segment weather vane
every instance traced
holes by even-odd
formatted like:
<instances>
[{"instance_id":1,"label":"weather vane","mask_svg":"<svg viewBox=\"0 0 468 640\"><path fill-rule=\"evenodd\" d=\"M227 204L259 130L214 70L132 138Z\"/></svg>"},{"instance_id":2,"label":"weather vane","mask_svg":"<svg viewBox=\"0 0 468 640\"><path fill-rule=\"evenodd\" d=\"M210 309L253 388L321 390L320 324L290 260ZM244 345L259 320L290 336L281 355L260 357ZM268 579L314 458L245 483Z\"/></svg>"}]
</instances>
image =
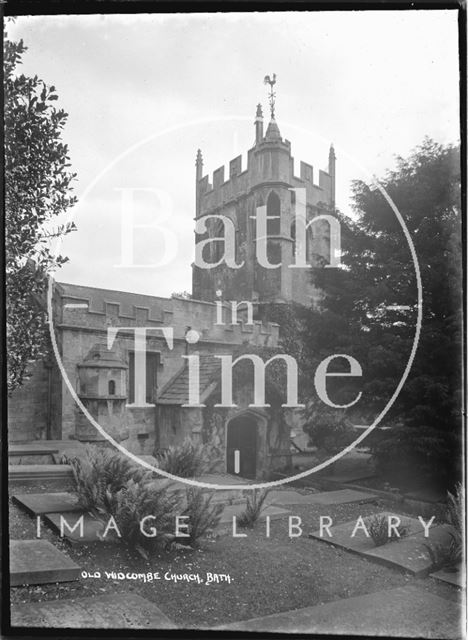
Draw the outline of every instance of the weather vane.
<instances>
[{"instance_id":1,"label":"weather vane","mask_svg":"<svg viewBox=\"0 0 468 640\"><path fill-rule=\"evenodd\" d=\"M275 110L275 99L276 95L273 88L276 83L276 74L273 73L272 80L269 75L265 76L264 80L264 84L269 84L270 86L269 100L270 104L271 119L274 120Z\"/></svg>"}]
</instances>

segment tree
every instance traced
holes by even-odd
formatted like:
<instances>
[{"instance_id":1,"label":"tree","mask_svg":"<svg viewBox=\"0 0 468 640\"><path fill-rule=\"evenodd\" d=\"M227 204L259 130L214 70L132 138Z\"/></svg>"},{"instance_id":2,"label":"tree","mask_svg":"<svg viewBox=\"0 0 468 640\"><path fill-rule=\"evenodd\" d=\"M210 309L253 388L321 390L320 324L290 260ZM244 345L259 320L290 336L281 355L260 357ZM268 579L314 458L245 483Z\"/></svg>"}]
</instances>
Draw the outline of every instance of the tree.
<instances>
[{"instance_id":1,"label":"tree","mask_svg":"<svg viewBox=\"0 0 468 640\"><path fill-rule=\"evenodd\" d=\"M423 313L420 342L409 377L391 411L386 415L384 424L393 426L388 436L372 449L382 469L397 481L410 482L415 477L452 486L461 468L461 420L462 300L461 289L462 265L459 149L426 139L408 158L398 158L396 170L389 172L380 181L400 211L413 240L421 271L423 295ZM346 353L355 357L363 368L363 377L356 379L336 378L334 388L336 403L351 398L359 390L363 392L362 400L347 412L354 423L371 421L386 405L397 385L408 361L415 332L417 312L417 290L414 268L408 244L397 219L380 191L356 180L353 184L354 219L339 214L342 228L342 269L314 269L313 283L324 291L321 311L310 311L303 332L305 360L313 361L323 353Z\"/></svg>"},{"instance_id":2,"label":"tree","mask_svg":"<svg viewBox=\"0 0 468 640\"><path fill-rule=\"evenodd\" d=\"M48 276L68 260L64 256L54 254L52 243L74 229L74 223L53 225L56 218L77 202L71 191L75 174L70 171L68 148L62 141L62 131L67 119L67 114L54 106L58 98L54 86L48 86L36 76L30 77L16 72L26 48L22 40L15 42L8 40L5 33L4 44L5 130L5 185L7 328L7 386L9 394L27 378L29 363L44 356L48 350L48 338L44 304Z\"/></svg>"}]
</instances>

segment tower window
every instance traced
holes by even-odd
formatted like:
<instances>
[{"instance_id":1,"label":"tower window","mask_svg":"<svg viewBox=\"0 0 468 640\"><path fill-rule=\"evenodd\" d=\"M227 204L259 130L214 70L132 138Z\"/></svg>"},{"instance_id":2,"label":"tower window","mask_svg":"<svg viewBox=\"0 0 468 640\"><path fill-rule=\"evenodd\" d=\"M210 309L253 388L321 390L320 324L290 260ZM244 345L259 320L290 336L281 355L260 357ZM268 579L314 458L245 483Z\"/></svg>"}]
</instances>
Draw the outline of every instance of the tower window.
<instances>
[{"instance_id":1,"label":"tower window","mask_svg":"<svg viewBox=\"0 0 468 640\"><path fill-rule=\"evenodd\" d=\"M293 242L292 243L293 256L295 256L296 252L296 224L294 220L291 224L290 233L291 238Z\"/></svg>"},{"instance_id":2,"label":"tower window","mask_svg":"<svg viewBox=\"0 0 468 640\"><path fill-rule=\"evenodd\" d=\"M108 385L108 395L115 395L116 389L116 385L114 380L109 380Z\"/></svg>"},{"instance_id":3,"label":"tower window","mask_svg":"<svg viewBox=\"0 0 468 640\"><path fill-rule=\"evenodd\" d=\"M281 231L281 221L280 217L281 211L281 205L279 196L275 192L271 192L268 198L267 203L267 232L268 236L279 235Z\"/></svg>"}]
</instances>

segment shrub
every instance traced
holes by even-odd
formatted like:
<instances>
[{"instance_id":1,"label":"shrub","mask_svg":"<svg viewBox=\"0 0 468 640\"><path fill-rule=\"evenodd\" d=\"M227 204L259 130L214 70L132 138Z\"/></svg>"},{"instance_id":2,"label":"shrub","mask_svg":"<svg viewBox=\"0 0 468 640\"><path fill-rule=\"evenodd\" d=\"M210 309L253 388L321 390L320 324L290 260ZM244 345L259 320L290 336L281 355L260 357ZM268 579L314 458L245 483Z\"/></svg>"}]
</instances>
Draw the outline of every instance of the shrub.
<instances>
[{"instance_id":1,"label":"shrub","mask_svg":"<svg viewBox=\"0 0 468 640\"><path fill-rule=\"evenodd\" d=\"M214 449L211 445L193 443L191 439L187 438L181 445L173 446L159 452L155 452L155 456L161 469L178 477L191 478L199 476L212 471L220 461L219 457L213 458Z\"/></svg>"},{"instance_id":2,"label":"shrub","mask_svg":"<svg viewBox=\"0 0 468 640\"><path fill-rule=\"evenodd\" d=\"M461 563L463 559L463 530L465 497L463 487L459 482L455 487L454 493L447 491L448 500L445 515L446 520L452 527L452 531L450 531L450 542L447 546L440 543L435 543L425 544L431 559L434 571L443 568L450 570L455 570Z\"/></svg>"},{"instance_id":3,"label":"shrub","mask_svg":"<svg viewBox=\"0 0 468 640\"><path fill-rule=\"evenodd\" d=\"M309 412L308 418L308 422L304 427L304 431L309 435L311 443L319 449L331 454L339 452L355 440L356 434L348 418L343 414L337 415L330 412L320 413L315 410Z\"/></svg>"},{"instance_id":4,"label":"shrub","mask_svg":"<svg viewBox=\"0 0 468 640\"><path fill-rule=\"evenodd\" d=\"M465 499L463 487L461 483L457 483L454 493L447 491L448 500L446 517L447 515L447 520L456 530L462 537L463 531L464 512L465 504Z\"/></svg>"},{"instance_id":5,"label":"shrub","mask_svg":"<svg viewBox=\"0 0 468 640\"><path fill-rule=\"evenodd\" d=\"M189 537L182 536L180 539L183 543L192 546L196 545L201 538L212 533L219 522L225 506L219 503L211 504L213 494L205 494L201 488L188 488L186 491L187 506L182 515L188 517L188 522L182 521L188 528L182 530L184 534L188 533Z\"/></svg>"},{"instance_id":6,"label":"shrub","mask_svg":"<svg viewBox=\"0 0 468 640\"><path fill-rule=\"evenodd\" d=\"M151 553L158 549L163 549L175 539L175 519L181 510L181 491L168 491L166 483L151 482L151 472L148 472L145 476L137 480L129 479L124 486L114 494L109 493L108 500L109 514L113 516L117 525L123 541L130 549L134 549L147 559ZM152 517L146 523L142 522L147 515ZM152 533L152 527L156 530L154 536L149 537L148 534ZM141 532L143 527L145 533Z\"/></svg>"},{"instance_id":7,"label":"shrub","mask_svg":"<svg viewBox=\"0 0 468 640\"><path fill-rule=\"evenodd\" d=\"M461 536L458 533L452 532L450 534L451 538L450 543L446 545L439 543L423 543L428 552L432 563L431 570L435 571L443 568L449 571L456 571L463 559L463 548Z\"/></svg>"},{"instance_id":8,"label":"shrub","mask_svg":"<svg viewBox=\"0 0 468 640\"><path fill-rule=\"evenodd\" d=\"M366 523L365 523L375 546L381 546L392 540L398 539L407 535L409 531L409 527L400 525L396 527L398 534L394 532L396 531L392 528L389 535L388 517L384 515L375 515L367 519Z\"/></svg>"},{"instance_id":9,"label":"shrub","mask_svg":"<svg viewBox=\"0 0 468 640\"><path fill-rule=\"evenodd\" d=\"M245 528L253 528L260 516L264 508L264 503L268 494L268 490L252 490L254 491L244 492L246 499L246 510L239 515L238 522L239 526Z\"/></svg>"},{"instance_id":10,"label":"shrub","mask_svg":"<svg viewBox=\"0 0 468 640\"><path fill-rule=\"evenodd\" d=\"M104 448L88 445L83 451L73 456L65 456L64 461L70 464L73 473L80 506L84 509L95 514L102 512L107 512L106 503L108 496L114 494L127 483L129 479L133 478L137 480L143 476L145 472L120 453Z\"/></svg>"},{"instance_id":11,"label":"shrub","mask_svg":"<svg viewBox=\"0 0 468 640\"><path fill-rule=\"evenodd\" d=\"M461 445L456 436L434 428L423 425L417 426L407 426L395 425L385 433L386 435L378 440L371 439L369 443L378 473L395 485L406 488L417 486L436 484L439 488L446 488L452 485L453 478L460 476Z\"/></svg>"}]
</instances>

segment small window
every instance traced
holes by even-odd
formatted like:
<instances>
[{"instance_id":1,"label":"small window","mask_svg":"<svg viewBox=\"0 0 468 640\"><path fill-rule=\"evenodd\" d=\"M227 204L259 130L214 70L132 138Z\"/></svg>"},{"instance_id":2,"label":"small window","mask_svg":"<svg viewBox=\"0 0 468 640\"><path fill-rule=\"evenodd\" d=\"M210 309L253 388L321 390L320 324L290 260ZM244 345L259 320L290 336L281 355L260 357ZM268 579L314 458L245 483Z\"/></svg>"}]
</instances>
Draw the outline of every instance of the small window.
<instances>
[{"instance_id":1,"label":"small window","mask_svg":"<svg viewBox=\"0 0 468 640\"><path fill-rule=\"evenodd\" d=\"M116 391L116 385L114 380L110 380L108 383L108 395L115 395Z\"/></svg>"},{"instance_id":2,"label":"small window","mask_svg":"<svg viewBox=\"0 0 468 640\"><path fill-rule=\"evenodd\" d=\"M296 254L296 224L294 220L291 224L290 231L290 235L293 242L292 241L293 256L297 255Z\"/></svg>"}]
</instances>

